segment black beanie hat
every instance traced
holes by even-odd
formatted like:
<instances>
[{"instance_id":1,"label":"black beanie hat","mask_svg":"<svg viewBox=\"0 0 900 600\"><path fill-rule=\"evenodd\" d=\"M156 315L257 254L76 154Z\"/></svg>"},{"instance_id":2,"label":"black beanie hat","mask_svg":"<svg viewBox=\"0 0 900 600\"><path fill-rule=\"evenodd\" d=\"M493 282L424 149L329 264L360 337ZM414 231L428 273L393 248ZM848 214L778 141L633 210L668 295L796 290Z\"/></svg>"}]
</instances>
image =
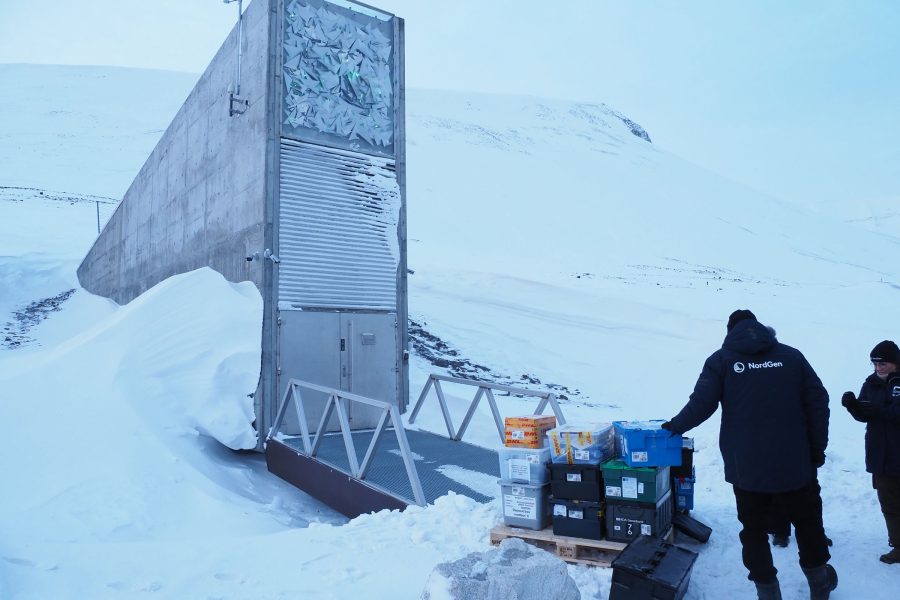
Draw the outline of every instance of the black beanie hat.
<instances>
[{"instance_id":1,"label":"black beanie hat","mask_svg":"<svg viewBox=\"0 0 900 600\"><path fill-rule=\"evenodd\" d=\"M873 349L870 354L871 361L885 362L889 362L900 366L900 349L895 342L889 340L885 340L878 343Z\"/></svg>"},{"instance_id":2,"label":"black beanie hat","mask_svg":"<svg viewBox=\"0 0 900 600\"><path fill-rule=\"evenodd\" d=\"M731 331L736 323L748 319L756 320L755 316L750 310L746 309L740 309L733 312L729 317L727 324L727 331Z\"/></svg>"}]
</instances>

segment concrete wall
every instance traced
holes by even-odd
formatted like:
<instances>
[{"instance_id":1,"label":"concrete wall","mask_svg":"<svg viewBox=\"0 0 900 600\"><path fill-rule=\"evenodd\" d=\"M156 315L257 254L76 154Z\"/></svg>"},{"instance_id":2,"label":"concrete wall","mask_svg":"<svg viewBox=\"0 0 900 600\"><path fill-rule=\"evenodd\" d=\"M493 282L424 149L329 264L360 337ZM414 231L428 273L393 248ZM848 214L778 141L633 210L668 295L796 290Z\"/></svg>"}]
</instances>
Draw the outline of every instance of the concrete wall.
<instances>
[{"instance_id":1,"label":"concrete wall","mask_svg":"<svg viewBox=\"0 0 900 600\"><path fill-rule=\"evenodd\" d=\"M241 115L229 116L229 88L234 85L237 63L237 26L230 34L146 161L117 209L78 269L79 282L87 290L125 304L169 276L209 265L231 281L254 281L264 300L260 382L255 394L256 427L260 434L260 450L280 402L276 378L282 373L276 357L279 340L274 263L263 260L246 261L246 256L269 249L277 251L274 219L278 212L279 145L281 132L282 35L284 0L252 0L244 13L240 97L249 101L249 108ZM405 206L400 213L401 275L398 281L398 317L404 326L406 321ZM400 367L401 406L407 398L407 363L403 358L405 327L401 325L397 359ZM405 198L405 156L401 144L396 156L401 195ZM402 68L394 91L400 104L394 107L402 130ZM287 344L301 344L311 332L304 332L302 336L283 340ZM398 19L400 50L402 55L402 23ZM386 369L392 381L398 374L392 369Z\"/></svg>"},{"instance_id":2,"label":"concrete wall","mask_svg":"<svg viewBox=\"0 0 900 600\"><path fill-rule=\"evenodd\" d=\"M246 255L263 251L271 241L271 229L266 230L267 152L272 137L268 112L272 92L270 70L270 3L277 4L276 0L253 0L244 13L240 95L251 104L243 115L229 116L229 89L236 77L238 30L234 28L158 143L126 193L120 205L78 269L79 282L87 290L125 304L169 276L205 266L213 267L231 281L253 280L264 293L264 266L260 261L246 262Z\"/></svg>"}]
</instances>

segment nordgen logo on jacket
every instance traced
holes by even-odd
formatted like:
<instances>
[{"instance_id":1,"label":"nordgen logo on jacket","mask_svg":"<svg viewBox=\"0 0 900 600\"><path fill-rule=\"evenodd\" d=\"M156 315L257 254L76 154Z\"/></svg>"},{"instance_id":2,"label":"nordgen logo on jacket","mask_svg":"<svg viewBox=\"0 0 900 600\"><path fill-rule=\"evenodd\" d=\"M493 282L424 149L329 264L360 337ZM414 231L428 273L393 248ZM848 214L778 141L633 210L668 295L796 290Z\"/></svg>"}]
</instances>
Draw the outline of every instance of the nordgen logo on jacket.
<instances>
[{"instance_id":1,"label":"nordgen logo on jacket","mask_svg":"<svg viewBox=\"0 0 900 600\"><path fill-rule=\"evenodd\" d=\"M753 369L778 368L785 366L779 361L766 361L761 363L748 362L745 367L744 363L740 362L734 362L733 368L736 373L743 373L746 368Z\"/></svg>"}]
</instances>

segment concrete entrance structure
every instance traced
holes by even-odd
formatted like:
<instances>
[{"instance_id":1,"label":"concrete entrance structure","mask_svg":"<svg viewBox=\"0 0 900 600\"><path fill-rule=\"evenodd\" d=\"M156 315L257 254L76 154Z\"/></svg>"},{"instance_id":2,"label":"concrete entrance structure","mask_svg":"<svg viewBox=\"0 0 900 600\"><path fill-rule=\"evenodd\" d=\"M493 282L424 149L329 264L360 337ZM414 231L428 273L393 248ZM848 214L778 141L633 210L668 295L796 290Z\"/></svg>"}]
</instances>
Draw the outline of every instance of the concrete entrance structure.
<instances>
[{"instance_id":1,"label":"concrete entrance structure","mask_svg":"<svg viewBox=\"0 0 900 600\"><path fill-rule=\"evenodd\" d=\"M391 402L404 410L408 401L403 20L363 4L342 0L253 0L163 135L78 270L79 281L86 290L124 304L169 276L209 265L231 281L254 281L264 300L260 382L255 394L256 424L262 444L290 378L299 379ZM361 410L349 416L354 429L373 427L372 416Z\"/></svg>"}]
</instances>

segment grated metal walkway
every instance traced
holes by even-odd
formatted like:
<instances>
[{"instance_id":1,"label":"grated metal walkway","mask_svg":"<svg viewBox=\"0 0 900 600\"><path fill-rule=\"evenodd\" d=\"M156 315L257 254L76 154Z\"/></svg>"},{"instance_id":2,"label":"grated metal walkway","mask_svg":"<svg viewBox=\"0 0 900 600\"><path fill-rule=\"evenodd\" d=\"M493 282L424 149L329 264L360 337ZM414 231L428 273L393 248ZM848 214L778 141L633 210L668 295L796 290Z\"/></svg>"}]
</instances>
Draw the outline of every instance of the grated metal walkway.
<instances>
[{"instance_id":1,"label":"grated metal walkway","mask_svg":"<svg viewBox=\"0 0 900 600\"><path fill-rule=\"evenodd\" d=\"M267 456L271 471L344 513L352 512L358 514L384 508L396 508L377 499L370 500L371 508L366 510L364 494L358 494L352 507L345 511L335 499L354 494L360 483L399 500L402 506L416 504L394 431L389 429L382 434L380 442L372 458L366 479L358 480L352 478L343 438L339 433L323 436L316 458L302 455L303 443L299 436L268 441L274 451L279 444L290 449L291 453L275 452L275 458ZM442 470L455 467L488 475L496 479L501 478L498 452L424 431L405 430L427 502L431 503L451 491L479 502L489 502L491 498L445 475ZM373 431L353 431L353 438L358 461L362 461L373 435ZM289 468L289 477L276 471L285 471L284 464L293 462L297 468ZM326 478L332 482L329 489L321 489Z\"/></svg>"}]
</instances>

